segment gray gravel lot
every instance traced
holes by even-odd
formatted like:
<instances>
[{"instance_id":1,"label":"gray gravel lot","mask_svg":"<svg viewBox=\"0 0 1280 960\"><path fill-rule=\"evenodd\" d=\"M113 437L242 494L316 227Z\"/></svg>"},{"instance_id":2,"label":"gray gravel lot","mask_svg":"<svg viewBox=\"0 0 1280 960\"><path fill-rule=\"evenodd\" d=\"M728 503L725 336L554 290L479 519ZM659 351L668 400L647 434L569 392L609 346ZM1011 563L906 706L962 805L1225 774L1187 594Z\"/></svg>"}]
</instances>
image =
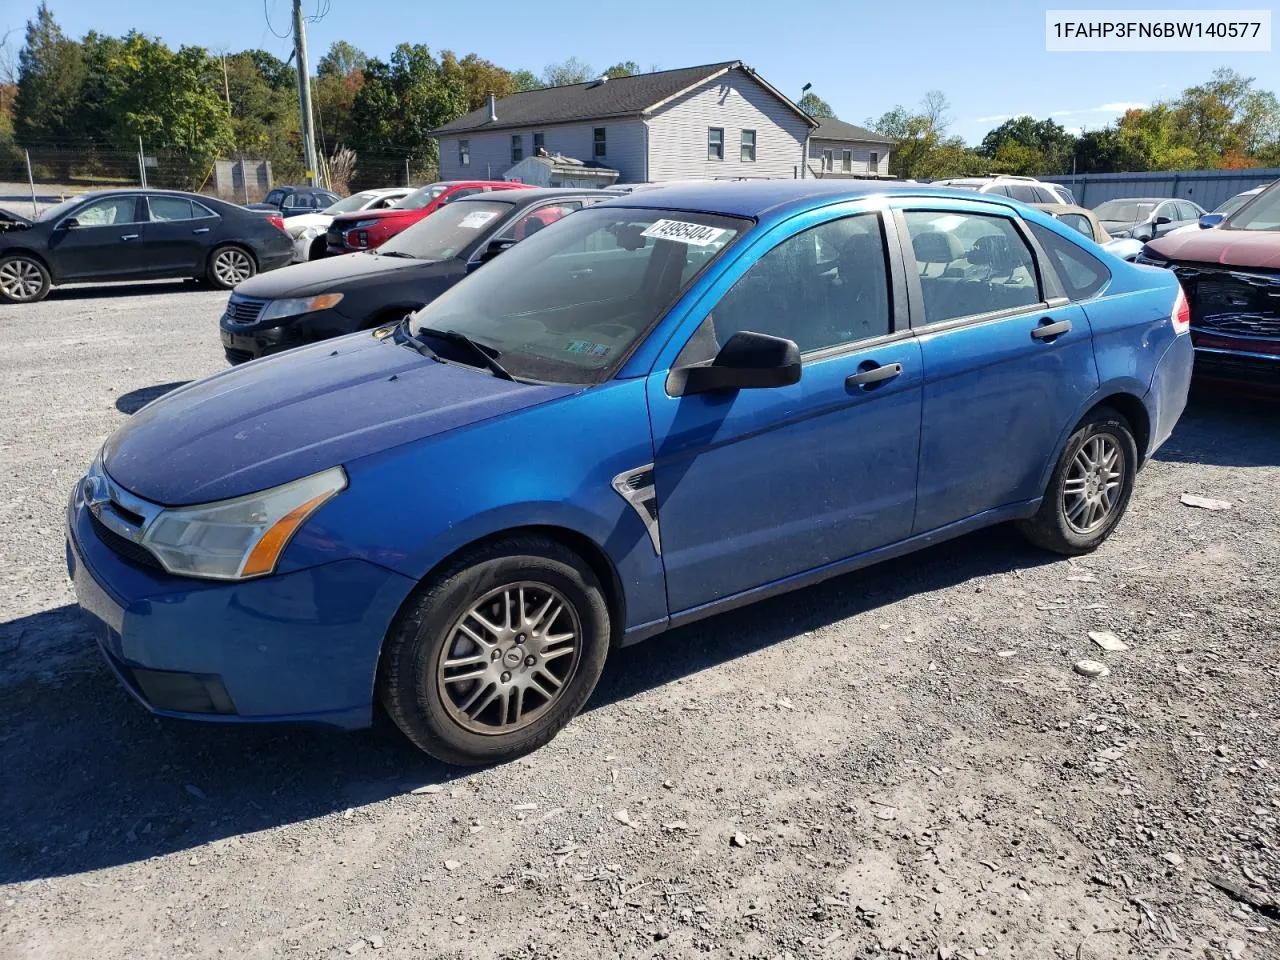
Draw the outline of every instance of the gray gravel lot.
<instances>
[{"instance_id":1,"label":"gray gravel lot","mask_svg":"<svg viewBox=\"0 0 1280 960\"><path fill-rule=\"evenodd\" d=\"M588 710L550 745L522 762L477 772L445 768L416 753L385 725L357 735L183 725L151 719L116 685L78 624L63 566L63 509L69 489L114 426L164 388L223 368L215 321L226 294L170 284L92 292L63 289L33 308L0 307L0 373L6 385L0 445L0 512L7 534L0 572L0 957L8 958L369 957L1239 957L1280 957L1280 606L1277 595L1280 519L1280 408L1198 397L1169 444L1141 474L1128 519L1098 553L1070 562L1034 551L1006 530L993 530L685 629L615 655ZM1197 510L1178 502L1184 492L1231 501L1228 512ZM1089 681L1071 670L1084 657L1105 661L1111 675ZM1111 630L1132 649L1103 653L1087 635Z\"/></svg>"}]
</instances>

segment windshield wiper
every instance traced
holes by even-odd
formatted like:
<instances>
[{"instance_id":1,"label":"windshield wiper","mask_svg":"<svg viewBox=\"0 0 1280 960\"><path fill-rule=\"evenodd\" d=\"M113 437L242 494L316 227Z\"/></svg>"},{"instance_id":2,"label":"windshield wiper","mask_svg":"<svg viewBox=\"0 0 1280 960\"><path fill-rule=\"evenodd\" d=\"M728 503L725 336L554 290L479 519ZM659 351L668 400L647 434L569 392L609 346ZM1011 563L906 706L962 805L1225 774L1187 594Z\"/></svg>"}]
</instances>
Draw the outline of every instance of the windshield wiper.
<instances>
[{"instance_id":1,"label":"windshield wiper","mask_svg":"<svg viewBox=\"0 0 1280 960\"><path fill-rule=\"evenodd\" d=\"M422 327L419 332L439 339L468 347L496 377L515 382L514 376L507 371L496 358L501 355L494 348L482 344L463 333L452 329L442 331L432 328Z\"/></svg>"},{"instance_id":2,"label":"windshield wiper","mask_svg":"<svg viewBox=\"0 0 1280 960\"><path fill-rule=\"evenodd\" d=\"M398 251L390 251L388 252L381 252L381 256L392 258L398 258L419 259L408 252Z\"/></svg>"}]
</instances>

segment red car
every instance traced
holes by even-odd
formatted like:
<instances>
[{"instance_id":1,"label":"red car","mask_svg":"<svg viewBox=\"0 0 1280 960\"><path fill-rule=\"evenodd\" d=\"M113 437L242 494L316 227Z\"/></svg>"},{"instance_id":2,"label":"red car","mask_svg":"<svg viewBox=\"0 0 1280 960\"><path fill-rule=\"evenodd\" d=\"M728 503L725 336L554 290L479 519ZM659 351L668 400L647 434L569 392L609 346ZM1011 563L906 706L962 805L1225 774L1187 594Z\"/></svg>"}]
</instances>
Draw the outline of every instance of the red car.
<instances>
[{"instance_id":1,"label":"red car","mask_svg":"<svg viewBox=\"0 0 1280 960\"><path fill-rule=\"evenodd\" d=\"M1280 183L1273 184L1215 227L1170 234L1148 243L1136 262L1172 268L1181 281L1191 309L1191 334L1195 350L1194 376L1197 381L1256 395L1280 397Z\"/></svg>"},{"instance_id":2,"label":"red car","mask_svg":"<svg viewBox=\"0 0 1280 960\"><path fill-rule=\"evenodd\" d=\"M512 189L526 189L530 185L500 181L443 181L427 185L401 199L395 207L344 214L334 217L326 236L326 251L329 255L340 254L376 248L389 239L429 215L441 206L466 196L483 192Z\"/></svg>"}]
</instances>

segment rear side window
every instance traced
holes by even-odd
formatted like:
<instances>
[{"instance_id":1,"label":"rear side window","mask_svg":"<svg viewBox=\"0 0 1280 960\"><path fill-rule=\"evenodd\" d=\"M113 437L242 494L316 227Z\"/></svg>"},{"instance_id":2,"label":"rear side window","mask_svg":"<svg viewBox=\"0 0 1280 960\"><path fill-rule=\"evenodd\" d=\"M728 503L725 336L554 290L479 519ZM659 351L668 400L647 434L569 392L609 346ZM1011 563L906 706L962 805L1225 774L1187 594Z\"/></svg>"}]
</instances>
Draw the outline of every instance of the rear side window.
<instances>
[{"instance_id":1,"label":"rear side window","mask_svg":"<svg viewBox=\"0 0 1280 960\"><path fill-rule=\"evenodd\" d=\"M1033 190L1036 197L1036 202L1041 203L1052 204L1058 202L1056 197L1049 189L1042 187L1035 187Z\"/></svg>"},{"instance_id":2,"label":"rear side window","mask_svg":"<svg viewBox=\"0 0 1280 960\"><path fill-rule=\"evenodd\" d=\"M178 197L152 196L148 198L151 220L156 222L190 220L195 218L191 201Z\"/></svg>"},{"instance_id":3,"label":"rear side window","mask_svg":"<svg viewBox=\"0 0 1280 960\"><path fill-rule=\"evenodd\" d=\"M1073 213L1064 213L1057 216L1062 223L1083 235L1093 240L1093 232L1091 223L1084 215Z\"/></svg>"},{"instance_id":4,"label":"rear side window","mask_svg":"<svg viewBox=\"0 0 1280 960\"><path fill-rule=\"evenodd\" d=\"M1038 197L1036 189L1032 186L1021 184L1007 184L1006 188L1010 197L1021 202L1032 203L1041 202Z\"/></svg>"},{"instance_id":5,"label":"rear side window","mask_svg":"<svg viewBox=\"0 0 1280 960\"><path fill-rule=\"evenodd\" d=\"M1034 223L1027 223L1033 235L1045 252L1071 300L1081 300L1095 296L1110 280L1110 272L1100 260L1074 243L1052 231Z\"/></svg>"},{"instance_id":6,"label":"rear side window","mask_svg":"<svg viewBox=\"0 0 1280 960\"><path fill-rule=\"evenodd\" d=\"M934 211L908 211L904 215L911 243L924 302L925 323L930 324L965 317L1031 306L1041 301L1034 260L1029 249L1011 220L1004 217L976 214Z\"/></svg>"}]
</instances>

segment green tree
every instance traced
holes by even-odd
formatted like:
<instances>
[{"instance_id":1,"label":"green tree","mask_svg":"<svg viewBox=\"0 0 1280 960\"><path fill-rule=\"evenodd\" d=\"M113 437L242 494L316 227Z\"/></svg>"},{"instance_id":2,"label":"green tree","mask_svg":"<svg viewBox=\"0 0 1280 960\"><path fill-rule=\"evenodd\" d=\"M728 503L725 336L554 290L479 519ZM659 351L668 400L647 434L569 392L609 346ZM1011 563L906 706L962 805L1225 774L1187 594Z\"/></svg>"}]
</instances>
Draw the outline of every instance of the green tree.
<instances>
[{"instance_id":1,"label":"green tree","mask_svg":"<svg viewBox=\"0 0 1280 960\"><path fill-rule=\"evenodd\" d=\"M544 86L540 79L531 71L525 69L521 69L514 72L513 77L515 88L515 92L523 92L542 88Z\"/></svg>"},{"instance_id":2,"label":"green tree","mask_svg":"<svg viewBox=\"0 0 1280 960\"><path fill-rule=\"evenodd\" d=\"M35 18L27 22L24 46L18 55L18 81L14 106L16 135L23 144L65 144L79 133L74 123L86 74L83 52L80 44L66 37L46 3L40 2Z\"/></svg>"},{"instance_id":3,"label":"green tree","mask_svg":"<svg viewBox=\"0 0 1280 960\"><path fill-rule=\"evenodd\" d=\"M1280 139L1280 103L1273 92L1256 89L1254 78L1244 76L1229 68L1216 69L1208 82L1185 89L1180 97L1168 104L1183 132L1187 146L1193 148L1201 165L1216 166L1228 154L1251 154Z\"/></svg>"},{"instance_id":4,"label":"green tree","mask_svg":"<svg viewBox=\"0 0 1280 960\"><path fill-rule=\"evenodd\" d=\"M369 58L363 51L346 41L339 40L332 43L327 51L320 59L317 66L317 76L322 77L346 78L356 72L363 72Z\"/></svg>"},{"instance_id":5,"label":"green tree","mask_svg":"<svg viewBox=\"0 0 1280 960\"><path fill-rule=\"evenodd\" d=\"M824 100L810 90L796 103L799 108L815 118L827 118L836 119L836 115L832 107Z\"/></svg>"},{"instance_id":6,"label":"green tree","mask_svg":"<svg viewBox=\"0 0 1280 960\"><path fill-rule=\"evenodd\" d=\"M582 83L596 78L599 74L588 64L575 56L571 56L562 62L549 64L545 67L541 77L544 86L551 87Z\"/></svg>"},{"instance_id":7,"label":"green tree","mask_svg":"<svg viewBox=\"0 0 1280 960\"><path fill-rule=\"evenodd\" d=\"M1070 173L1072 155L1076 146L1076 138L1053 120L1037 120L1027 114L1008 120L986 134L976 152L992 162L992 172L1027 175Z\"/></svg>"},{"instance_id":8,"label":"green tree","mask_svg":"<svg viewBox=\"0 0 1280 960\"><path fill-rule=\"evenodd\" d=\"M637 62L631 61L623 61L611 66L604 71L603 75L611 79L616 79L636 75L642 72Z\"/></svg>"},{"instance_id":9,"label":"green tree","mask_svg":"<svg viewBox=\"0 0 1280 960\"><path fill-rule=\"evenodd\" d=\"M519 90L514 74L473 53L467 55L460 60L451 50L442 51L440 63L441 71L446 82L460 86L466 111L474 110L485 104L490 93L501 99Z\"/></svg>"},{"instance_id":10,"label":"green tree","mask_svg":"<svg viewBox=\"0 0 1280 960\"><path fill-rule=\"evenodd\" d=\"M906 179L931 179L982 173L987 161L966 146L961 138L946 136L949 125L949 103L940 91L929 91L914 111L899 105L867 124L894 141L889 164L890 174Z\"/></svg>"}]
</instances>

